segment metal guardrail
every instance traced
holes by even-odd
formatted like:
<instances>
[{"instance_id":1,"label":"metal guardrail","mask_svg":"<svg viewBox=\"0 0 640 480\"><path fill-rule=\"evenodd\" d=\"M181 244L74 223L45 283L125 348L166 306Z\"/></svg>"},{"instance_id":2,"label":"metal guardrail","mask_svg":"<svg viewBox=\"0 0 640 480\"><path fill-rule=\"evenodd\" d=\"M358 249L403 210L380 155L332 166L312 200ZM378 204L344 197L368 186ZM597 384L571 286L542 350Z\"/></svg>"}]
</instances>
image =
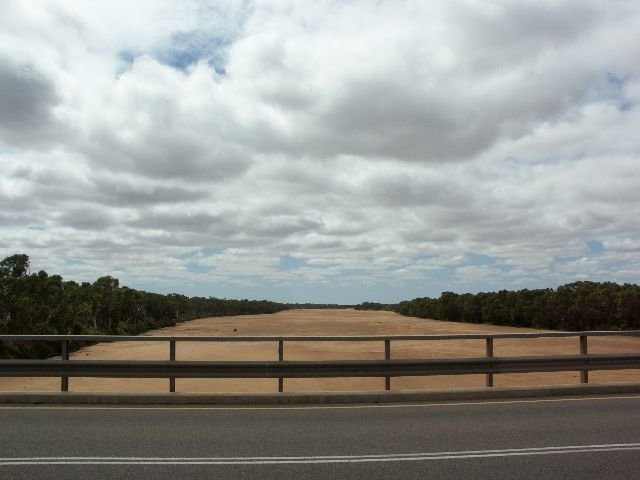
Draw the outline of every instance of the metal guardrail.
<instances>
[{"instance_id":1,"label":"metal guardrail","mask_svg":"<svg viewBox=\"0 0 640 480\"><path fill-rule=\"evenodd\" d=\"M169 378L169 392L175 392L175 378L278 378L278 392L284 391L284 378L357 377L385 377L385 389L391 390L391 377L408 376L485 374L487 387L493 387L493 374L570 371L580 371L582 383L588 383L588 371L595 370L640 369L640 354L588 354L588 337L640 336L640 331L630 331L609 331L425 335L367 336L253 336L207 337L68 335L0 335L0 342L59 342L61 346L61 360L0 360L0 377L61 377L61 391L68 391L70 377ZM176 342L278 342L278 361L180 361L176 359ZM69 360L70 342L92 343L124 341L169 342L169 359L165 361L107 361ZM289 361L284 359L284 342L384 342L385 360L331 361ZM402 360L391 360L391 341L436 341L440 340L485 340L485 357L473 358ZM494 357L494 341L502 339L561 338L572 337L579 339L579 355L519 357Z\"/></svg>"}]
</instances>

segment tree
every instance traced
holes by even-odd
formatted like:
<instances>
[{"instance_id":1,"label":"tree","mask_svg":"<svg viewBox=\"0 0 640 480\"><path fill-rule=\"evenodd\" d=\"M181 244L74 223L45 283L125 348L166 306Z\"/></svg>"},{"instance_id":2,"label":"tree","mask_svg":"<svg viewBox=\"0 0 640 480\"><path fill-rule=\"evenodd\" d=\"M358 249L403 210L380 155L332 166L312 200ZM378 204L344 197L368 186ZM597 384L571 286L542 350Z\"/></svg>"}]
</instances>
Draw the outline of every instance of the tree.
<instances>
[{"instance_id":1,"label":"tree","mask_svg":"<svg viewBox=\"0 0 640 480\"><path fill-rule=\"evenodd\" d=\"M30 261L29 256L25 254L15 254L6 258L0 262L0 277L20 277L24 276L28 273Z\"/></svg>"},{"instance_id":2,"label":"tree","mask_svg":"<svg viewBox=\"0 0 640 480\"><path fill-rule=\"evenodd\" d=\"M288 308L288 306L273 302L194 297L190 298L179 294L163 295L121 287L117 278L106 276L98 278L94 283L66 281L59 275L50 275L43 270L33 274L29 274L29 256L22 254L17 254L0 261L0 334L136 334L150 329L173 325L178 322L204 317L258 313L274 313ZM57 344L44 342L0 342L0 358L43 358L57 353Z\"/></svg>"}]
</instances>

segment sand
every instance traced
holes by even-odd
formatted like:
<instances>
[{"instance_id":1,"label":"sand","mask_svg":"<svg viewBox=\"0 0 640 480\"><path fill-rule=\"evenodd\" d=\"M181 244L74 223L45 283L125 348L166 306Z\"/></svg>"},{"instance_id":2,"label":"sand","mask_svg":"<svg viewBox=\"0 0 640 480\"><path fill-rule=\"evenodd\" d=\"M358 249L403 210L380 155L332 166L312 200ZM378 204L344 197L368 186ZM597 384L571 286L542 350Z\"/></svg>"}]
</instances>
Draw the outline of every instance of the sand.
<instances>
[{"instance_id":1,"label":"sand","mask_svg":"<svg viewBox=\"0 0 640 480\"><path fill-rule=\"evenodd\" d=\"M271 315L253 315L205 318L150 332L145 335L199 336L322 335L392 335L466 333L533 332L537 330L437 321L401 316L391 312L344 310L290 310ZM384 359L383 342L285 342L285 360L313 360ZM278 358L276 342L252 343L227 343L177 342L177 360L273 360ZM448 358L484 356L484 340L461 341L392 342L392 358ZM169 354L168 342L120 342L94 345L71 354L71 359L166 360ZM513 356L579 354L579 338L531 339L495 340L494 356ZM277 392L277 379L176 379L177 392ZM70 392L168 392L168 379L126 379L70 378ZM284 379L285 391L355 391L384 389L384 378L337 378L333 379ZM444 376L392 378L392 390L409 390L484 387L485 375ZM579 372L561 372L556 373L505 374L493 376L495 386L519 386L573 384L579 383ZM0 378L0 391L59 391L60 378ZM640 338L603 337L589 339L589 353L640 352ZM635 370L589 372L590 384L640 382L640 371Z\"/></svg>"}]
</instances>

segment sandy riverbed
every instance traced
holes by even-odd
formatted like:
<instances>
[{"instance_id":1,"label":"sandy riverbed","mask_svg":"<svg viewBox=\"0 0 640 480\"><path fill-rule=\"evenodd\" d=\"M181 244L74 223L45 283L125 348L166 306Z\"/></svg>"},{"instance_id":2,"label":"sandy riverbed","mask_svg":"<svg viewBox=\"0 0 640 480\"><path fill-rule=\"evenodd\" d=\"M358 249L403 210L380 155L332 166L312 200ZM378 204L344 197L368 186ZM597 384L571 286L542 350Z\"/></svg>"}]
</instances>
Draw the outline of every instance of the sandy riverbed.
<instances>
[{"instance_id":1,"label":"sandy riverbed","mask_svg":"<svg viewBox=\"0 0 640 480\"><path fill-rule=\"evenodd\" d=\"M308 335L386 335L464 333L492 333L536 330L446 322L405 317L389 312L342 310L290 310L271 315L254 315L200 319L146 333L152 335L199 336ZM177 360L272 360L278 357L276 343L194 343L177 344ZM384 359L384 345L380 342L328 342L308 343L285 343L285 360L322 359ZM392 358L440 358L484 356L484 342L480 340L461 341L396 342L392 343ZM98 344L73 353L71 359L168 360L168 344L161 342L124 342L112 344ZM494 352L496 356L575 354L579 353L578 338L566 339L496 340ZM72 378L69 382L71 392L168 392L168 379L116 379ZM202 380L176 379L178 392L272 392L277 390L277 379L242 379ZM285 379L285 391L379 390L384 388L384 378L338 378L334 379ZM392 379L392 390L484 387L484 375L409 377ZM508 374L495 376L495 386L574 384L579 382L578 372L556 373ZM0 391L57 391L61 387L59 378L0 378ZM590 338L589 353L640 352L640 339L619 337ZM640 382L640 371L590 372L590 383Z\"/></svg>"}]
</instances>

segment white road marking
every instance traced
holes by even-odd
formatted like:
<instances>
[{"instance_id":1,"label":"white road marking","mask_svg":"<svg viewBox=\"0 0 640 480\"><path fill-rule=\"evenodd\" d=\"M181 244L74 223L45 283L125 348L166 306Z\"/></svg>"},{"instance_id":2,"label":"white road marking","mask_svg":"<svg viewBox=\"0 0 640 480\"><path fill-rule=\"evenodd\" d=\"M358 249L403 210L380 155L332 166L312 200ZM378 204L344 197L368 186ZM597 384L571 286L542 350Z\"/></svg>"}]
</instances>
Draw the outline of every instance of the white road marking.
<instances>
[{"instance_id":1,"label":"white road marking","mask_svg":"<svg viewBox=\"0 0 640 480\"><path fill-rule=\"evenodd\" d=\"M26 457L0 458L0 466L39 465L267 465L290 464L317 464L418 461L445 460L523 456L628 451L635 451L640 450L640 443L586 445L526 448L518 449L482 450L435 452L403 454L341 455L327 456L291 456L257 457Z\"/></svg>"},{"instance_id":2,"label":"white road marking","mask_svg":"<svg viewBox=\"0 0 640 480\"><path fill-rule=\"evenodd\" d=\"M322 405L266 406L191 406L187 404L171 406L156 406L152 404L144 406L104 406L64 405L0 405L0 410L97 410L101 411L108 410L132 410L136 411L143 410L147 411L160 410L186 410L190 411L209 410L312 410L339 409L368 409L391 408L427 408L447 406L447 407L479 405L512 404L547 403L554 403L588 401L600 401L634 399L640 399L640 395L629 395L625 396L585 397L508 400L499 400L456 402L449 401L411 404L377 404L343 405L336 404L330 405Z\"/></svg>"}]
</instances>

